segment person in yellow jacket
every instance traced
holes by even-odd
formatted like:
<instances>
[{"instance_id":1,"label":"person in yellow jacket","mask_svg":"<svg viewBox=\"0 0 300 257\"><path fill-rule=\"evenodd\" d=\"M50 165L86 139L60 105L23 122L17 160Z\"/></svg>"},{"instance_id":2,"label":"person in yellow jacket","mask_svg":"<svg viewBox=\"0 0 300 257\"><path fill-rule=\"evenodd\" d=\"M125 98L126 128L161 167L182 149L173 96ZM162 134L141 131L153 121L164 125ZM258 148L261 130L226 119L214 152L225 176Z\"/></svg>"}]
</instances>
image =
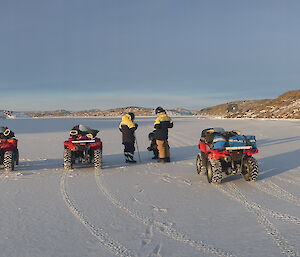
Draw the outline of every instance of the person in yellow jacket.
<instances>
[{"instance_id":1,"label":"person in yellow jacket","mask_svg":"<svg viewBox=\"0 0 300 257\"><path fill-rule=\"evenodd\" d=\"M138 125L134 121L135 116L134 113L130 112L122 116L122 120L119 126L119 129L122 133L122 143L124 146L124 150L125 162L128 163L137 163L134 159L135 143L135 130L137 129Z\"/></svg>"},{"instance_id":2,"label":"person in yellow jacket","mask_svg":"<svg viewBox=\"0 0 300 257\"><path fill-rule=\"evenodd\" d=\"M159 157L158 162L163 162L161 163L170 162L170 148L168 142L168 129L173 127L173 122L171 118L167 115L165 110L161 107L157 107L155 111L157 117L154 124L155 131L155 135L157 147L159 153Z\"/></svg>"}]
</instances>

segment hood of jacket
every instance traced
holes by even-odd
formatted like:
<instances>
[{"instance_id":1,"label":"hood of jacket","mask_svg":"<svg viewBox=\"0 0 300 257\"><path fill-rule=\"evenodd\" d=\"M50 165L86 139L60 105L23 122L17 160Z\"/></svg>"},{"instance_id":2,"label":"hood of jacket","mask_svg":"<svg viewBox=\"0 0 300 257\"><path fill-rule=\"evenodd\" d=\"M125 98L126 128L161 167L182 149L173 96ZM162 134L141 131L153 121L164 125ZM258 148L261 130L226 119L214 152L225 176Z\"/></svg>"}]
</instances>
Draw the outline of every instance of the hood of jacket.
<instances>
[{"instance_id":1,"label":"hood of jacket","mask_svg":"<svg viewBox=\"0 0 300 257\"><path fill-rule=\"evenodd\" d=\"M160 113L156 119L154 124L160 124L162 122L167 121L172 122L172 119L165 113Z\"/></svg>"},{"instance_id":2,"label":"hood of jacket","mask_svg":"<svg viewBox=\"0 0 300 257\"><path fill-rule=\"evenodd\" d=\"M128 114L126 114L122 116L122 120L119 126L120 128L122 125L126 125L130 128L131 128L135 127L135 123L131 120L131 116Z\"/></svg>"}]
</instances>

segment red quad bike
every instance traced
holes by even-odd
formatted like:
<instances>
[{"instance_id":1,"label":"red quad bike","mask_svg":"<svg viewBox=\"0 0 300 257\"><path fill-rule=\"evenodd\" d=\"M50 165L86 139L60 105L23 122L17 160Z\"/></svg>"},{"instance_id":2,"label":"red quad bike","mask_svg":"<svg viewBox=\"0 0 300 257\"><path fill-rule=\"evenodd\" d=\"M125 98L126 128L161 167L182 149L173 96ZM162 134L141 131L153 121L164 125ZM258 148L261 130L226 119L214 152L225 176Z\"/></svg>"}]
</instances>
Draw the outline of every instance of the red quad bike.
<instances>
[{"instance_id":1,"label":"red quad bike","mask_svg":"<svg viewBox=\"0 0 300 257\"><path fill-rule=\"evenodd\" d=\"M100 138L94 137L90 134L84 135L72 136L68 140L64 142L64 169L69 170L73 168L73 164L77 161L79 163L85 162L90 164L93 163L96 169L102 169L102 150L103 144Z\"/></svg>"},{"instance_id":2,"label":"red quad bike","mask_svg":"<svg viewBox=\"0 0 300 257\"><path fill-rule=\"evenodd\" d=\"M237 174L242 175L246 181L256 181L259 170L257 160L252 156L259 152L256 146L256 140L254 136L244 136L235 131L226 132L221 128L213 128L209 129L202 130L201 138L199 144L200 153L198 153L196 161L197 173L200 174L206 174L209 183L220 183L224 174L228 175ZM222 145L217 145L221 143Z\"/></svg>"},{"instance_id":3,"label":"red quad bike","mask_svg":"<svg viewBox=\"0 0 300 257\"><path fill-rule=\"evenodd\" d=\"M11 138L7 139L0 139L0 165L3 165L6 172L7 171L13 171L15 167L15 165L18 165L19 163L19 152L17 147L18 141L18 140L14 138Z\"/></svg>"}]
</instances>

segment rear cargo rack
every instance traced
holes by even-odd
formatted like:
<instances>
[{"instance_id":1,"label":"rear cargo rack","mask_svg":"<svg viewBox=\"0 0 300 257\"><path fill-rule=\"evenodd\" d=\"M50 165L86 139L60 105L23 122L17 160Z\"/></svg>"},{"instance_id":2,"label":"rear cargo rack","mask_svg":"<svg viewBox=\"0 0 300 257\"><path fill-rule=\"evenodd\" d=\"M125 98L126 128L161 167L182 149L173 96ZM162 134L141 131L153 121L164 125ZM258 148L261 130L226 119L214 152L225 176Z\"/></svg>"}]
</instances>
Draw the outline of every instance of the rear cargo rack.
<instances>
[{"instance_id":1,"label":"rear cargo rack","mask_svg":"<svg viewBox=\"0 0 300 257\"><path fill-rule=\"evenodd\" d=\"M93 143L97 141L94 140L80 140L76 141L72 141L72 143Z\"/></svg>"},{"instance_id":2,"label":"rear cargo rack","mask_svg":"<svg viewBox=\"0 0 300 257\"><path fill-rule=\"evenodd\" d=\"M248 150L254 148L251 146L242 146L238 147L225 147L225 150Z\"/></svg>"}]
</instances>

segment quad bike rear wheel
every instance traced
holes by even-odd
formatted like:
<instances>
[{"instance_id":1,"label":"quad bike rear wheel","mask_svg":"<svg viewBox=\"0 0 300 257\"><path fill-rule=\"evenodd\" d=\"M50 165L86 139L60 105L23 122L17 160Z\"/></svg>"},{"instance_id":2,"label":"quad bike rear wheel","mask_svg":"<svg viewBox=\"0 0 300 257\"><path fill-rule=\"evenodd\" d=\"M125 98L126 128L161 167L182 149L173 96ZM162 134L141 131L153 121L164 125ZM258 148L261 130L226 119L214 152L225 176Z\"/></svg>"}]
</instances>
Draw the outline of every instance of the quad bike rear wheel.
<instances>
[{"instance_id":1,"label":"quad bike rear wheel","mask_svg":"<svg viewBox=\"0 0 300 257\"><path fill-rule=\"evenodd\" d=\"M7 151L4 153L3 162L3 163L5 171L13 171L14 169L14 165L15 163L13 151Z\"/></svg>"},{"instance_id":2,"label":"quad bike rear wheel","mask_svg":"<svg viewBox=\"0 0 300 257\"><path fill-rule=\"evenodd\" d=\"M203 159L206 157L202 156L202 155L200 152L197 156L196 163L197 172L199 175L203 175L207 173L207 168L205 164L206 163L205 161L207 160Z\"/></svg>"},{"instance_id":3,"label":"quad bike rear wheel","mask_svg":"<svg viewBox=\"0 0 300 257\"><path fill-rule=\"evenodd\" d=\"M65 170L69 170L72 169L73 165L72 160L72 151L69 149L64 149L64 168Z\"/></svg>"},{"instance_id":4,"label":"quad bike rear wheel","mask_svg":"<svg viewBox=\"0 0 300 257\"><path fill-rule=\"evenodd\" d=\"M243 167L242 172L243 176L246 181L256 181L258 176L259 169L258 168L258 164L256 160L256 159L251 156L251 157L246 158L243 163Z\"/></svg>"},{"instance_id":5,"label":"quad bike rear wheel","mask_svg":"<svg viewBox=\"0 0 300 257\"><path fill-rule=\"evenodd\" d=\"M102 169L103 164L102 155L102 149L96 149L94 152L94 165L95 169Z\"/></svg>"},{"instance_id":6,"label":"quad bike rear wheel","mask_svg":"<svg viewBox=\"0 0 300 257\"><path fill-rule=\"evenodd\" d=\"M207 178L209 183L221 183L222 177L222 166L220 160L216 159L209 159L207 163Z\"/></svg>"}]
</instances>

